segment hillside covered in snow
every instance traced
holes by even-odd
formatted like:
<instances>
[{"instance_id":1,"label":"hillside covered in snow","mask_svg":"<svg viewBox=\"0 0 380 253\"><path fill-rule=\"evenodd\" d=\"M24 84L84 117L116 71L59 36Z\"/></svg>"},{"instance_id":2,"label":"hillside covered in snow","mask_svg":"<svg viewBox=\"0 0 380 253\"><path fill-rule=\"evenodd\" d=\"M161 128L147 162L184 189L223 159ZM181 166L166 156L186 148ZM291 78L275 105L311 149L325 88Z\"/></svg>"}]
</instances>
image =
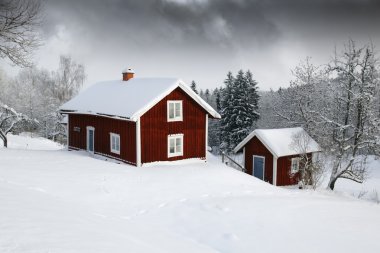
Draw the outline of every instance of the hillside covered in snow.
<instances>
[{"instance_id":1,"label":"hillside covered in snow","mask_svg":"<svg viewBox=\"0 0 380 253\"><path fill-rule=\"evenodd\" d=\"M50 141L22 136L10 136L10 149L0 148L0 252L134 252L138 253L153 252L208 252L295 252L299 251L314 252L378 252L380 248L380 206L374 202L361 200L348 194L341 194L347 185L337 185L338 194L330 191L304 191L275 187L223 165L217 158L210 155L207 163L196 161L186 164L177 163L139 168L96 159L83 152L70 152ZM380 177L373 173L371 187L379 187Z\"/></svg>"}]
</instances>

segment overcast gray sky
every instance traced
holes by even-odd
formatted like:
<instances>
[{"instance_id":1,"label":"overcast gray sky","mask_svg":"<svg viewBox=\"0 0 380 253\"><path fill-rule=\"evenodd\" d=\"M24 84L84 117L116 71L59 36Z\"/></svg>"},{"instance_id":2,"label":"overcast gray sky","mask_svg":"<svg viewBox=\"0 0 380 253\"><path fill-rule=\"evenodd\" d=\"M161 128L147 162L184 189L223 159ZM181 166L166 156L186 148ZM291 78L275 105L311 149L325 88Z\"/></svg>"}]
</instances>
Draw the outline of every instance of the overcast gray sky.
<instances>
[{"instance_id":1,"label":"overcast gray sky","mask_svg":"<svg viewBox=\"0 0 380 253\"><path fill-rule=\"evenodd\" d=\"M45 0L45 23L42 29L45 42L35 55L35 61L41 67L52 69L57 67L59 54L70 54L76 60L85 65L88 76L86 85L99 81L121 78L121 70L126 67L133 67L138 77L178 77L189 83L193 78L201 88L214 88L221 85L228 71L236 72L240 69L250 69L262 90L287 86L291 76L291 70L303 59L309 55L318 64L327 63L331 58L335 46L340 46L350 38L362 43L367 43L371 40L380 48L380 2L373 0L270 0L266 1L230 0L108 0ZM14 73L16 69L11 69L3 60L0 65L7 70Z\"/></svg>"}]
</instances>

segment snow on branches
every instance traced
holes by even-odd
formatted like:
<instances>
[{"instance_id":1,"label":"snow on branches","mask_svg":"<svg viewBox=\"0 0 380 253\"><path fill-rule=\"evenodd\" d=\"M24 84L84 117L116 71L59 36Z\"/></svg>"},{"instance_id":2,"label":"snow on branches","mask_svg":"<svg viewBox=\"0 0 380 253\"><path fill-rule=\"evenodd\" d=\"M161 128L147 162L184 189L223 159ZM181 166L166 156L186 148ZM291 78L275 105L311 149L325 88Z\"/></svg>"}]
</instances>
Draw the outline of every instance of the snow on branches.
<instances>
[{"instance_id":1,"label":"snow on branches","mask_svg":"<svg viewBox=\"0 0 380 253\"><path fill-rule=\"evenodd\" d=\"M3 141L4 147L7 147L7 134L11 131L19 124L21 124L30 121L27 117L22 114L17 112L12 108L0 102L0 139Z\"/></svg>"}]
</instances>

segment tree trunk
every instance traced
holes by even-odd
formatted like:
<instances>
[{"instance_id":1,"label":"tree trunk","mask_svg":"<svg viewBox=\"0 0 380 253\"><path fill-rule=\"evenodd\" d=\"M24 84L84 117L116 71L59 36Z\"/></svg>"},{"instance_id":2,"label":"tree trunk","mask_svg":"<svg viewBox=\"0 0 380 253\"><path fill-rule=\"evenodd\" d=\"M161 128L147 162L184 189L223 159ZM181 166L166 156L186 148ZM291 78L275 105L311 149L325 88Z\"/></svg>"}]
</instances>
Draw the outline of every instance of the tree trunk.
<instances>
[{"instance_id":1,"label":"tree trunk","mask_svg":"<svg viewBox=\"0 0 380 253\"><path fill-rule=\"evenodd\" d=\"M7 148L8 144L7 141L7 137L0 132L0 138L3 142L4 147Z\"/></svg>"},{"instance_id":2,"label":"tree trunk","mask_svg":"<svg viewBox=\"0 0 380 253\"><path fill-rule=\"evenodd\" d=\"M330 188L330 190L334 190L335 185L337 178L338 177L331 179L330 180L330 181L328 185L328 188Z\"/></svg>"},{"instance_id":3,"label":"tree trunk","mask_svg":"<svg viewBox=\"0 0 380 253\"><path fill-rule=\"evenodd\" d=\"M334 190L335 184L339 176L337 172L338 172L339 164L341 163L334 163L334 164L331 174L330 179L328 184L328 188L332 190Z\"/></svg>"}]
</instances>

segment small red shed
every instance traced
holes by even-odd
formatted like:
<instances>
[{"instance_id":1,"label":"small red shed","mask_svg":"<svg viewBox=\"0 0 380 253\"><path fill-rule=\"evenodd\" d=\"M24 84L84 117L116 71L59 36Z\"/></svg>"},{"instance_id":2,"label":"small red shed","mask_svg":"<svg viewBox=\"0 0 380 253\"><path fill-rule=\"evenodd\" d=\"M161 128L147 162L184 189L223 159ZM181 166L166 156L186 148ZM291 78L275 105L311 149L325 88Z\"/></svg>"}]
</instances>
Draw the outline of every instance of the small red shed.
<instances>
[{"instance_id":1,"label":"small red shed","mask_svg":"<svg viewBox=\"0 0 380 253\"><path fill-rule=\"evenodd\" d=\"M173 78L134 78L134 72L128 68L123 74L123 79L98 83L93 85L65 104L60 109L60 113L68 115L68 149L73 150L83 150L115 159L137 166L147 163L162 161L169 161L194 158L206 159L208 123L208 118L221 118L218 113L181 80Z\"/></svg>"},{"instance_id":2,"label":"small red shed","mask_svg":"<svg viewBox=\"0 0 380 253\"><path fill-rule=\"evenodd\" d=\"M321 151L319 146L302 128L298 127L296 128L268 129L256 129L245 138L242 142L238 144L234 150L235 154L243 149L244 162L244 166L246 173L277 186L293 185L298 183L299 175L298 168L299 170L300 149L295 146L296 139L301 137L307 139L307 146L304 147L303 154L313 155L313 153Z\"/></svg>"}]
</instances>

